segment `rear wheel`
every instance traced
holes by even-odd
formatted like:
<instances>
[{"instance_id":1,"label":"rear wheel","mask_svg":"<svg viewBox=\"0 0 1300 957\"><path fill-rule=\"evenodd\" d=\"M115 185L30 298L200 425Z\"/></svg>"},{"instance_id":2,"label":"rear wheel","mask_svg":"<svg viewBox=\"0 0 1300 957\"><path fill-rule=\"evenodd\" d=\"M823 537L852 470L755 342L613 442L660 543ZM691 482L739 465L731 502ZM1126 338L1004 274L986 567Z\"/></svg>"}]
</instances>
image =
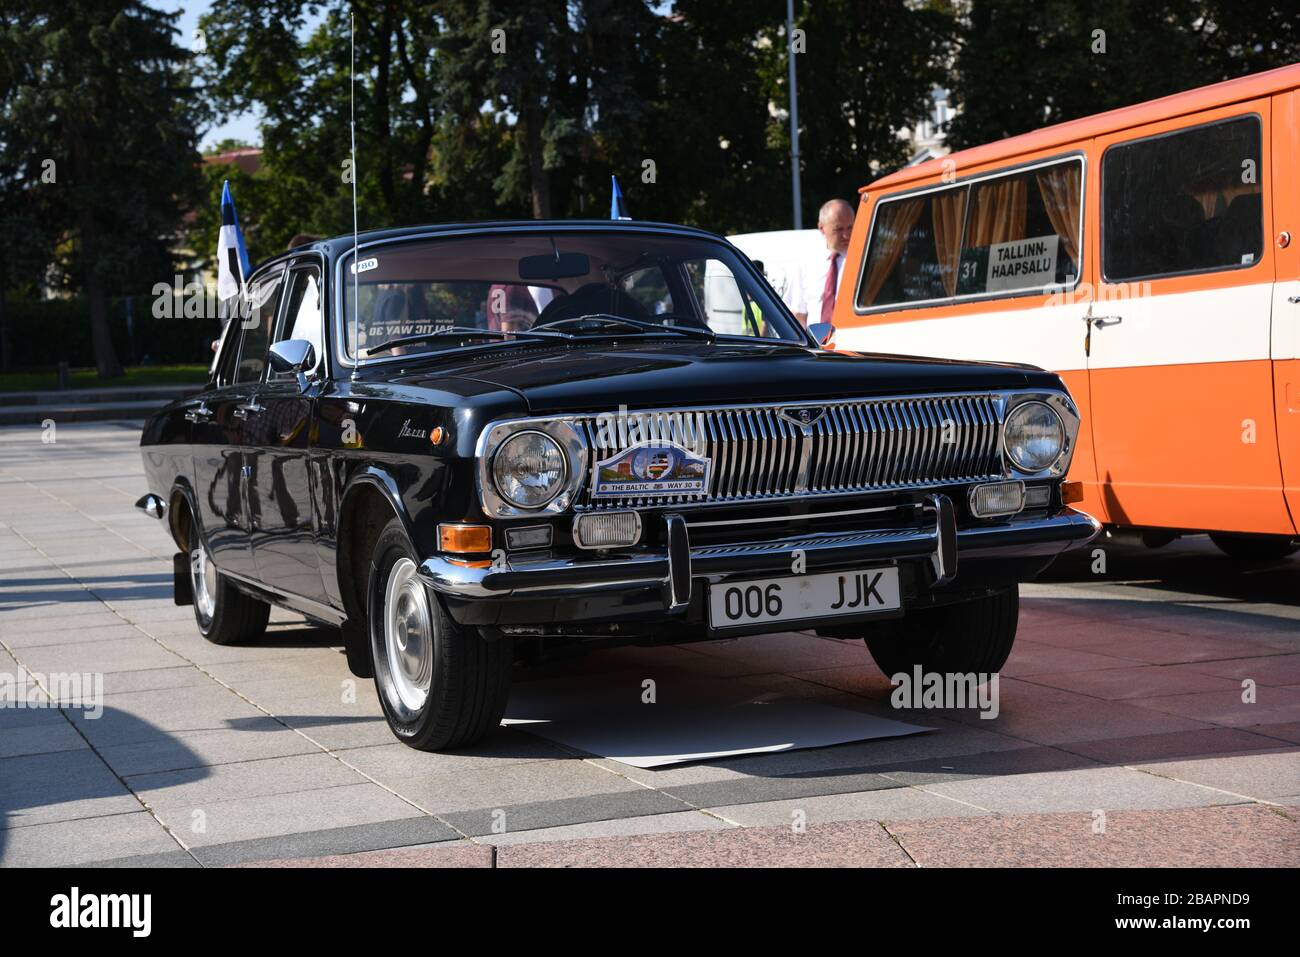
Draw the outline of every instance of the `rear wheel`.
<instances>
[{"instance_id":1,"label":"rear wheel","mask_svg":"<svg viewBox=\"0 0 1300 957\"><path fill-rule=\"evenodd\" d=\"M1209 537L1219 549L1231 557L1248 561L1271 561L1283 559L1295 553L1300 547L1291 537L1286 536L1211 532Z\"/></svg>"},{"instance_id":2,"label":"rear wheel","mask_svg":"<svg viewBox=\"0 0 1300 957\"><path fill-rule=\"evenodd\" d=\"M1010 654L1016 634L1018 619L1018 585L1003 592L955 604L911 611L902 618L876 623L864 637L869 651L884 674L890 678L901 672L910 675L918 664L924 673L973 673L990 674L998 672Z\"/></svg>"},{"instance_id":3,"label":"rear wheel","mask_svg":"<svg viewBox=\"0 0 1300 957\"><path fill-rule=\"evenodd\" d=\"M255 640L265 633L270 611L270 605L249 596L238 590L229 579L218 571L197 531L190 533L193 541L189 551L189 561L195 618L201 633L208 641L220 645L237 645Z\"/></svg>"},{"instance_id":4,"label":"rear wheel","mask_svg":"<svg viewBox=\"0 0 1300 957\"><path fill-rule=\"evenodd\" d=\"M508 698L512 657L512 641L504 637L488 641L475 628L458 625L418 575L417 558L400 521L394 519L381 533L375 545L369 578L367 609L375 682L383 710L395 737L411 747L429 751L468 745L482 738L500 724Z\"/></svg>"}]
</instances>

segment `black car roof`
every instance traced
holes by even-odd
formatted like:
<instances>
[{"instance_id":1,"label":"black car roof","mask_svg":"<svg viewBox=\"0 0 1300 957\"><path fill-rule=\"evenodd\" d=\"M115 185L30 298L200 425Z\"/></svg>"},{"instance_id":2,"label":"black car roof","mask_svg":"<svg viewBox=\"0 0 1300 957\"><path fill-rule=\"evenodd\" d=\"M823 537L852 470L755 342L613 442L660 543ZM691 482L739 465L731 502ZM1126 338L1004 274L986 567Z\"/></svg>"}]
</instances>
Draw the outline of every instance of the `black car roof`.
<instances>
[{"instance_id":1,"label":"black car roof","mask_svg":"<svg viewBox=\"0 0 1300 957\"><path fill-rule=\"evenodd\" d=\"M356 240L362 243L447 234L479 234L497 231L525 232L534 231L590 231L670 233L726 242L725 238L715 233L695 227L660 222L600 219L504 220L419 225L361 231ZM355 239L351 233L302 245L267 259L257 265L259 269L278 260L310 251L318 251L333 259L350 250Z\"/></svg>"}]
</instances>

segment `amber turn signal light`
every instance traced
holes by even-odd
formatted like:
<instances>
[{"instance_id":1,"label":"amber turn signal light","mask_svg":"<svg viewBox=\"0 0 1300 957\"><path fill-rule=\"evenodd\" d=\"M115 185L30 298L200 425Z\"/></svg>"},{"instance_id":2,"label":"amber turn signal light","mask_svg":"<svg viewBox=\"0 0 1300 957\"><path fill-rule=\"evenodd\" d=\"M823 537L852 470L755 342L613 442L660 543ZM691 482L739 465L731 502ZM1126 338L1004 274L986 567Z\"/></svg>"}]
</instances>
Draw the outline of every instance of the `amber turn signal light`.
<instances>
[{"instance_id":1,"label":"amber turn signal light","mask_svg":"<svg viewBox=\"0 0 1300 957\"><path fill-rule=\"evenodd\" d=\"M1084 497L1082 482L1064 482L1061 487L1062 504L1069 504L1082 501Z\"/></svg>"},{"instance_id":2,"label":"amber turn signal light","mask_svg":"<svg viewBox=\"0 0 1300 957\"><path fill-rule=\"evenodd\" d=\"M464 524L438 524L439 549L444 552L457 553L482 553L491 551L491 528L487 526Z\"/></svg>"}]
</instances>

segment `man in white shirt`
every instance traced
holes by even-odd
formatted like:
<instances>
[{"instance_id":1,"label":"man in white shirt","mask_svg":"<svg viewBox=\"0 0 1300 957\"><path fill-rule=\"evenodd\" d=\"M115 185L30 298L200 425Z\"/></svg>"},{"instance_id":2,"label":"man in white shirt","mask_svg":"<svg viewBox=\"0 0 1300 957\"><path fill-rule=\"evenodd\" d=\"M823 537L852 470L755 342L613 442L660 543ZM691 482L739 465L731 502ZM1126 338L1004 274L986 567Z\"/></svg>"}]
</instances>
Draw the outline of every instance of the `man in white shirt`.
<instances>
[{"instance_id":1,"label":"man in white shirt","mask_svg":"<svg viewBox=\"0 0 1300 957\"><path fill-rule=\"evenodd\" d=\"M808 262L798 274L790 304L798 319L806 326L810 321L830 323L833 312L841 274L854 223L854 212L850 204L841 199L832 199L823 204L819 210L818 227L826 241L826 254Z\"/></svg>"}]
</instances>

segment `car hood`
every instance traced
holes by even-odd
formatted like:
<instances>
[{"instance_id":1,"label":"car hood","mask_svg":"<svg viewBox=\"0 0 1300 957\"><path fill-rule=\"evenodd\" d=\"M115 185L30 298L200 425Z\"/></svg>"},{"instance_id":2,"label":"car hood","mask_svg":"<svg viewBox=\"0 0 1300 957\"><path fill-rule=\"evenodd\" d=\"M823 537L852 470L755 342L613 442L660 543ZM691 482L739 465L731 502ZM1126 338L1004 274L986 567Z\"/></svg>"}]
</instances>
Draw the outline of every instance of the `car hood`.
<instances>
[{"instance_id":1,"label":"car hood","mask_svg":"<svg viewBox=\"0 0 1300 957\"><path fill-rule=\"evenodd\" d=\"M536 346L447 357L432 357L403 370L403 382L434 387L448 375L518 392L535 415L568 411L601 411L621 406L640 407L784 401L1038 387L1061 388L1058 377L1028 366L960 362L938 359L823 351L788 345L734 345L694 341L629 343L624 339L616 347L607 342Z\"/></svg>"}]
</instances>

